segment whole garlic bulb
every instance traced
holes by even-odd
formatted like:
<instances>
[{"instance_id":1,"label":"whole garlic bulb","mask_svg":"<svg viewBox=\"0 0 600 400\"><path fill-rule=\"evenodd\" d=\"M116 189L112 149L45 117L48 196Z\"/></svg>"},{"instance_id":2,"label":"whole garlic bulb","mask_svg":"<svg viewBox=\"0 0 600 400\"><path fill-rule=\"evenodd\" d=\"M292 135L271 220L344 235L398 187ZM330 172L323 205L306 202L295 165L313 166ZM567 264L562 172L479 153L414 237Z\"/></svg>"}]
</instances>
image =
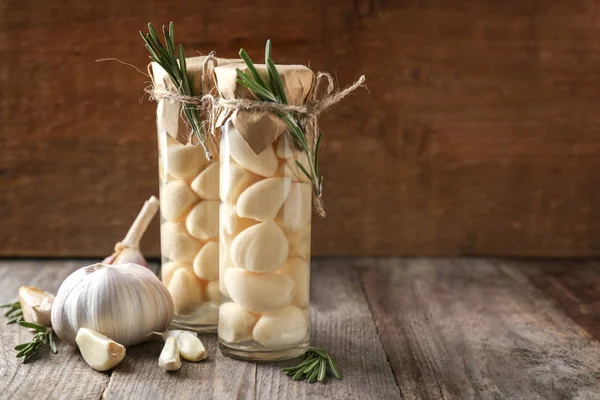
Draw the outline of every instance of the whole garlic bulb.
<instances>
[{"instance_id":1,"label":"whole garlic bulb","mask_svg":"<svg viewBox=\"0 0 600 400\"><path fill-rule=\"evenodd\" d=\"M133 264L110 265L104 264L94 264L75 271L67 277L60 287L52 308L51 318L54 331L60 339L76 345L75 339L79 328L91 329L127 347L149 340L152 336L151 332L161 332L168 329L174 314L174 305L168 290L153 272L139 265Z\"/></svg>"}]
</instances>

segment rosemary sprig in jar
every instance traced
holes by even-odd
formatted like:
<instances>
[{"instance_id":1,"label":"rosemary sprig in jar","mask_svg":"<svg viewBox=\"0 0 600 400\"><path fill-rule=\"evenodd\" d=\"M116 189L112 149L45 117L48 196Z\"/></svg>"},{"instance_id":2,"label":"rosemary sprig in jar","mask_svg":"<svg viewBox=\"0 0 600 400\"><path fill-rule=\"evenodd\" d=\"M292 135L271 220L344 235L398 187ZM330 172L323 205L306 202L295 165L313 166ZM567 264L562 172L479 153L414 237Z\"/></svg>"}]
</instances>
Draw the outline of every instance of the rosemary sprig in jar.
<instances>
[{"instance_id":1,"label":"rosemary sprig in jar","mask_svg":"<svg viewBox=\"0 0 600 400\"><path fill-rule=\"evenodd\" d=\"M174 26L173 22L170 22L168 31L165 26L162 27L166 48L161 42L152 24L148 23L148 34L140 33L150 54L151 61L155 62L164 69L173 82L181 95L188 97L195 97L196 95L192 77L187 71L184 48L179 43L177 54L175 53ZM199 109L194 104L182 104L184 115L193 132L196 136L203 147L208 159L212 158L206 144L206 135L201 122L201 117Z\"/></svg>"},{"instance_id":2,"label":"rosemary sprig in jar","mask_svg":"<svg viewBox=\"0 0 600 400\"><path fill-rule=\"evenodd\" d=\"M237 82L246 87L261 101L283 104L288 104L282 81L274 63L271 58L271 42L267 39L265 53L265 66L266 64L268 82L264 81L258 72L253 62L245 50L241 49L239 53L240 56L248 67L248 71L237 70ZM310 180L316 195L321 197L323 186L323 177L319 175L319 150L323 133L320 131L315 144L314 149L311 148L310 141L303 128L299 116L293 112L276 112L274 113L284 121L297 147L305 151L309 160L309 165L305 166L296 160L296 163L301 170Z\"/></svg>"},{"instance_id":3,"label":"rosemary sprig in jar","mask_svg":"<svg viewBox=\"0 0 600 400\"><path fill-rule=\"evenodd\" d=\"M283 370L286 375L290 376L293 380L297 381L306 379L309 383L313 383L316 381L322 382L326 380L329 375L338 379L343 379L343 377L338 370L336 362L333 359L324 349L320 348L310 347L306 352L302 361L296 366L285 368Z\"/></svg>"}]
</instances>

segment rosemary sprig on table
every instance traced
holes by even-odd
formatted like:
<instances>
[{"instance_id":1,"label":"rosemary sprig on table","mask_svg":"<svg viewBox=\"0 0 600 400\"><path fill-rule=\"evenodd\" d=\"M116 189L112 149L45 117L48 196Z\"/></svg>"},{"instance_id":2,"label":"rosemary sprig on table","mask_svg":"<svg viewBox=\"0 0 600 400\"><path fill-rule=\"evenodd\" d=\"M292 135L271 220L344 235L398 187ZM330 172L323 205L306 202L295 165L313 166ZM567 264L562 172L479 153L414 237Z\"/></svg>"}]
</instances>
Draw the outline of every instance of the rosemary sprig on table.
<instances>
[{"instance_id":1,"label":"rosemary sprig on table","mask_svg":"<svg viewBox=\"0 0 600 400\"><path fill-rule=\"evenodd\" d=\"M248 67L248 71L237 70L237 82L251 90L256 97L261 101L283 104L288 104L282 81L274 63L271 58L271 42L267 39L265 53L265 63L267 70L268 83L264 81L258 72L253 62L245 50L241 49L239 53L240 56ZM309 161L309 166L304 166L298 161L295 162L301 170L310 180L318 197L322 194L323 182L323 177L319 175L319 171L318 158L320 145L323 134L320 131L313 150L309 140L303 128L298 115L293 112L277 112L276 115L280 117L285 123L293 139L295 144L307 154Z\"/></svg>"},{"instance_id":2,"label":"rosemary sprig on table","mask_svg":"<svg viewBox=\"0 0 600 400\"><path fill-rule=\"evenodd\" d=\"M306 352L302 361L297 365L292 367L284 368L283 371L294 380L297 381L306 379L309 383L313 383L316 381L322 382L326 380L328 376L334 377L338 379L343 379L343 376L338 371L336 362L332 358L324 349L311 347Z\"/></svg>"},{"instance_id":3,"label":"rosemary sprig on table","mask_svg":"<svg viewBox=\"0 0 600 400\"><path fill-rule=\"evenodd\" d=\"M187 71L184 48L179 43L177 54L175 53L174 26L173 22L170 22L168 31L165 26L162 27L166 48L161 42L152 24L148 23L148 29L149 33L145 34L140 31L140 33L150 54L151 61L155 62L163 68L172 80L181 95L192 97L196 95L192 77ZM206 147L206 136L201 123L201 117L200 112L196 106L191 104L183 104L183 113L192 130L205 150L209 154Z\"/></svg>"},{"instance_id":4,"label":"rosemary sprig on table","mask_svg":"<svg viewBox=\"0 0 600 400\"><path fill-rule=\"evenodd\" d=\"M23 321L23 315L20 302L19 301L7 304L0 305L0 308L10 308L4 315L4 317L8 318L7 324L11 324L18 323Z\"/></svg>"},{"instance_id":5,"label":"rosemary sprig on table","mask_svg":"<svg viewBox=\"0 0 600 400\"><path fill-rule=\"evenodd\" d=\"M52 329L38 324L22 321L18 323L24 327L32 329L36 332L35 333L31 341L17 345L14 349L18 352L16 356L18 358L24 357L24 362L28 362L31 357L42 347L46 344L49 344L52 353L56 354L57 350Z\"/></svg>"},{"instance_id":6,"label":"rosemary sprig on table","mask_svg":"<svg viewBox=\"0 0 600 400\"><path fill-rule=\"evenodd\" d=\"M35 333L31 341L20 344L14 348L17 352L16 358L20 358L24 357L24 362L28 362L33 355L42 347L47 343L50 347L52 353L56 354L57 350L54 338L54 334L52 328L47 327L34 323L24 321L20 302L18 300L17 302L0 305L0 308L9 308L10 310L5 313L4 316L9 319L7 324L19 323L19 325L26 328L33 329Z\"/></svg>"}]
</instances>

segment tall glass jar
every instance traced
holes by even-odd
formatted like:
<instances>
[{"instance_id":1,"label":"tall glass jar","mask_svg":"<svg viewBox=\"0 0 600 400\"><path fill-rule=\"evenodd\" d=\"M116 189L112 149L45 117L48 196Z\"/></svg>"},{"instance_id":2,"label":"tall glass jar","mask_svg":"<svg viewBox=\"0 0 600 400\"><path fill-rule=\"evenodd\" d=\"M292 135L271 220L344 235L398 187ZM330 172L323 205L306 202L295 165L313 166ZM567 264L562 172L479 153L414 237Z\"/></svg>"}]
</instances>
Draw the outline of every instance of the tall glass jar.
<instances>
[{"instance_id":1,"label":"tall glass jar","mask_svg":"<svg viewBox=\"0 0 600 400\"><path fill-rule=\"evenodd\" d=\"M220 157L220 306L218 332L220 349L227 355L238 358L256 360L275 360L291 358L303 353L309 345L310 240L311 234L311 204L312 186L296 165L296 160L303 156L291 147L286 132L257 155L253 152L229 119L221 128Z\"/></svg>"},{"instance_id":2,"label":"tall glass jar","mask_svg":"<svg viewBox=\"0 0 600 400\"><path fill-rule=\"evenodd\" d=\"M213 333L217 328L219 295L218 259L219 255L219 166L216 149L211 149L216 161L208 161L203 147L191 141L189 125L181 115L181 103L168 99L160 99L157 108L161 226L161 251L162 259L161 278L173 298L175 309L173 327ZM188 72L193 79L196 93L201 93L205 57L186 58ZM177 91L167 74L159 65L151 63L154 86L159 89ZM224 63L228 60L218 60Z\"/></svg>"},{"instance_id":3,"label":"tall glass jar","mask_svg":"<svg viewBox=\"0 0 600 400\"><path fill-rule=\"evenodd\" d=\"M162 259L161 278L173 298L175 309L175 317L173 323L175 327L207 332L216 330L218 318L219 284L218 267L219 248L218 223L219 204L218 197L219 161L208 162L202 147L190 144L184 145L175 140L165 131L158 131L159 152L159 166L161 225L161 249Z\"/></svg>"}]
</instances>

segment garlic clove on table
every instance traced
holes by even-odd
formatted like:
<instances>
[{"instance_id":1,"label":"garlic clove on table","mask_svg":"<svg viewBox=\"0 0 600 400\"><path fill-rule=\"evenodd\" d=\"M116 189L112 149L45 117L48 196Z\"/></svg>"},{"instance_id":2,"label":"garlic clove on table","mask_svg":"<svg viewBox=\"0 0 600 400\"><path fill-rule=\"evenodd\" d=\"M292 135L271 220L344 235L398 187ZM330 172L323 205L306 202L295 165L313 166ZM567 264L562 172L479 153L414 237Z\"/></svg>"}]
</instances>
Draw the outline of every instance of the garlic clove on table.
<instances>
[{"instance_id":1,"label":"garlic clove on table","mask_svg":"<svg viewBox=\"0 0 600 400\"><path fill-rule=\"evenodd\" d=\"M160 354L158 362L160 368L166 371L174 371L179 370L182 364L180 356L179 348L176 339L173 337L168 337L165 342L165 344Z\"/></svg>"},{"instance_id":2,"label":"garlic clove on table","mask_svg":"<svg viewBox=\"0 0 600 400\"><path fill-rule=\"evenodd\" d=\"M80 328L76 336L75 340L83 358L89 366L98 371L107 371L117 366L124 358L126 354L126 350L124 346L105 336L93 330L85 328Z\"/></svg>"},{"instance_id":3,"label":"garlic clove on table","mask_svg":"<svg viewBox=\"0 0 600 400\"><path fill-rule=\"evenodd\" d=\"M205 347L195 333L189 331L179 330L170 330L159 334L165 341L169 338L174 338L177 342L180 354L186 361L197 362L206 358L207 354Z\"/></svg>"},{"instance_id":4,"label":"garlic clove on table","mask_svg":"<svg viewBox=\"0 0 600 400\"><path fill-rule=\"evenodd\" d=\"M24 321L38 324L43 326L50 327L51 325L51 310L55 297L52 295L37 288L28 286L23 286L18 289L19 302L21 306Z\"/></svg>"}]
</instances>

